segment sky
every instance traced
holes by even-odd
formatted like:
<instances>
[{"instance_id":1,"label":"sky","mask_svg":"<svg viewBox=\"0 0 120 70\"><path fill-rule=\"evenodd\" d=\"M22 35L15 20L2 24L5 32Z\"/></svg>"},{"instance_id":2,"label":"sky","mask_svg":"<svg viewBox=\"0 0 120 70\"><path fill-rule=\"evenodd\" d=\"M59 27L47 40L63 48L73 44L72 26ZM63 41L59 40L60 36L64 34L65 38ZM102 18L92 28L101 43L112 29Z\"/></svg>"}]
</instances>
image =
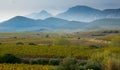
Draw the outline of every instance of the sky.
<instances>
[{"instance_id":1,"label":"sky","mask_svg":"<svg viewBox=\"0 0 120 70\"><path fill-rule=\"evenodd\" d=\"M45 10L53 14L54 15L58 14L58 13L66 11L68 8L78 5L84 5L92 7L98 9L102 10L105 9L113 9L120 8L120 0L0 0L0 22L8 19L15 16L19 15L23 16L28 14L36 12L40 12L41 10Z\"/></svg>"}]
</instances>

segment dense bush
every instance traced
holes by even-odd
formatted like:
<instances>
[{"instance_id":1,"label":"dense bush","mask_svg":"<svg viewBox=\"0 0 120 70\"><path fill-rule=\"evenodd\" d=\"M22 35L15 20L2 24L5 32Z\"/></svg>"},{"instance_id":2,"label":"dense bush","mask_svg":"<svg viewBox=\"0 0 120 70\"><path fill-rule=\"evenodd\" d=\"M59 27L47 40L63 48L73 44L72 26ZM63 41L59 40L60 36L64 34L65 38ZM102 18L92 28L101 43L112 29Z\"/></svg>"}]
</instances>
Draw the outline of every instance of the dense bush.
<instances>
[{"instance_id":1,"label":"dense bush","mask_svg":"<svg viewBox=\"0 0 120 70\"><path fill-rule=\"evenodd\" d=\"M73 58L67 57L69 58L65 58L60 64L57 69L58 70L78 70L76 69L80 66L77 65L77 60L74 58Z\"/></svg>"},{"instance_id":2,"label":"dense bush","mask_svg":"<svg viewBox=\"0 0 120 70\"><path fill-rule=\"evenodd\" d=\"M50 59L49 62L50 65L59 65L60 61L59 59Z\"/></svg>"},{"instance_id":3,"label":"dense bush","mask_svg":"<svg viewBox=\"0 0 120 70\"><path fill-rule=\"evenodd\" d=\"M90 69L97 70L102 70L102 69L101 65L97 62L90 62L86 64L86 69Z\"/></svg>"},{"instance_id":4,"label":"dense bush","mask_svg":"<svg viewBox=\"0 0 120 70\"><path fill-rule=\"evenodd\" d=\"M0 58L0 62L3 63L20 63L21 61L21 59L17 57L13 56L15 55L10 54L6 54L1 57Z\"/></svg>"},{"instance_id":5,"label":"dense bush","mask_svg":"<svg viewBox=\"0 0 120 70\"><path fill-rule=\"evenodd\" d=\"M31 64L37 64L48 65L49 63L49 59L40 58L40 59L31 60L30 63Z\"/></svg>"},{"instance_id":6,"label":"dense bush","mask_svg":"<svg viewBox=\"0 0 120 70\"><path fill-rule=\"evenodd\" d=\"M30 60L29 63L32 64L38 64L37 60Z\"/></svg>"},{"instance_id":7,"label":"dense bush","mask_svg":"<svg viewBox=\"0 0 120 70\"><path fill-rule=\"evenodd\" d=\"M99 46L93 45L88 46L92 49L97 49L98 47Z\"/></svg>"},{"instance_id":8,"label":"dense bush","mask_svg":"<svg viewBox=\"0 0 120 70\"><path fill-rule=\"evenodd\" d=\"M29 45L37 45L37 44L30 42Z\"/></svg>"},{"instance_id":9,"label":"dense bush","mask_svg":"<svg viewBox=\"0 0 120 70\"><path fill-rule=\"evenodd\" d=\"M22 42L17 42L16 45L24 45L24 43Z\"/></svg>"}]
</instances>

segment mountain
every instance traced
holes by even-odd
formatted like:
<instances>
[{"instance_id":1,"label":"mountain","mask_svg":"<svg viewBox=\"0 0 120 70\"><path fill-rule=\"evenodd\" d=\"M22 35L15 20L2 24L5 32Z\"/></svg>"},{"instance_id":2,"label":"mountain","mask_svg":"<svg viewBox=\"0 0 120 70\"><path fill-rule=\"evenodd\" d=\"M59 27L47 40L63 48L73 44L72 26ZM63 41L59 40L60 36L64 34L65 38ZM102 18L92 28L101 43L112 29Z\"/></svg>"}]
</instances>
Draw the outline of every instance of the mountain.
<instances>
[{"instance_id":1,"label":"mountain","mask_svg":"<svg viewBox=\"0 0 120 70\"><path fill-rule=\"evenodd\" d=\"M102 10L96 9L86 6L78 6L80 5L73 7L70 8L66 11L57 15L56 16L56 17L68 20L80 21L85 22L90 22L98 19L111 18L120 18L120 9L108 9Z\"/></svg>"},{"instance_id":2,"label":"mountain","mask_svg":"<svg viewBox=\"0 0 120 70\"><path fill-rule=\"evenodd\" d=\"M76 7L69 8L67 11L57 15L56 17L65 19L70 20L78 21L82 21L86 22L87 21L88 22L92 20L94 20L98 17L96 16L100 16L97 14L101 13L101 11L97 9L91 8L87 6L74 6Z\"/></svg>"},{"instance_id":3,"label":"mountain","mask_svg":"<svg viewBox=\"0 0 120 70\"><path fill-rule=\"evenodd\" d=\"M21 31L28 30L30 29L30 31L32 27L33 29L37 27L38 26L40 26L40 24L35 20L21 16L17 16L15 17L14 17L8 20L1 23L0 24L0 29L1 27L0 31L18 31L23 30Z\"/></svg>"},{"instance_id":4,"label":"mountain","mask_svg":"<svg viewBox=\"0 0 120 70\"><path fill-rule=\"evenodd\" d=\"M26 17L34 19L45 19L51 17L52 17L52 15L46 11L44 10L40 11L42 12L37 13L33 13L26 16Z\"/></svg>"},{"instance_id":5,"label":"mountain","mask_svg":"<svg viewBox=\"0 0 120 70\"><path fill-rule=\"evenodd\" d=\"M8 32L23 31L48 31L63 30L67 30L65 29L70 30L81 29L88 23L74 21L70 21L62 19L52 17L42 20L36 20L28 18L21 16L18 16L14 17L4 22L0 23L0 32Z\"/></svg>"},{"instance_id":6,"label":"mountain","mask_svg":"<svg viewBox=\"0 0 120 70\"><path fill-rule=\"evenodd\" d=\"M49 18L48 18L44 20L43 19L44 23L42 23L46 25L46 27L52 27L54 29L74 29L72 30L77 29L82 29L84 25L85 27L86 23L83 22L71 21L66 20L58 18L51 17Z\"/></svg>"},{"instance_id":7,"label":"mountain","mask_svg":"<svg viewBox=\"0 0 120 70\"><path fill-rule=\"evenodd\" d=\"M102 11L102 15L106 18L120 18L120 9L106 9Z\"/></svg>"},{"instance_id":8,"label":"mountain","mask_svg":"<svg viewBox=\"0 0 120 70\"><path fill-rule=\"evenodd\" d=\"M88 30L102 30L103 29L104 30L106 29L109 30L107 29L112 30L120 30L120 19L111 18L107 18L105 19L100 19L90 22L85 28Z\"/></svg>"}]
</instances>

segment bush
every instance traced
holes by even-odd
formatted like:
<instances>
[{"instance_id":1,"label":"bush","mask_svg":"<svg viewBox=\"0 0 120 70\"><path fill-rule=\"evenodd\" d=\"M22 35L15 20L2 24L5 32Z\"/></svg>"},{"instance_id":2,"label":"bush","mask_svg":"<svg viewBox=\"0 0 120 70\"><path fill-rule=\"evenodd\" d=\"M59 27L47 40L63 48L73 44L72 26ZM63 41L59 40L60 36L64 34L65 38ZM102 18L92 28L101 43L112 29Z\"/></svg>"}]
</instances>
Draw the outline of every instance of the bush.
<instances>
[{"instance_id":1,"label":"bush","mask_svg":"<svg viewBox=\"0 0 120 70\"><path fill-rule=\"evenodd\" d=\"M49 64L49 59L40 59L42 58L38 59L32 60L31 59L30 64L40 64L45 65Z\"/></svg>"},{"instance_id":2,"label":"bush","mask_svg":"<svg viewBox=\"0 0 120 70\"><path fill-rule=\"evenodd\" d=\"M87 62L88 61L82 61L84 60L78 62L78 64L79 68L78 66L77 70L86 70L85 64L86 66Z\"/></svg>"},{"instance_id":3,"label":"bush","mask_svg":"<svg viewBox=\"0 0 120 70\"><path fill-rule=\"evenodd\" d=\"M16 45L24 45L24 43L22 42L17 42Z\"/></svg>"},{"instance_id":4,"label":"bush","mask_svg":"<svg viewBox=\"0 0 120 70\"><path fill-rule=\"evenodd\" d=\"M49 64L49 60L47 59L38 59L37 62L39 64L43 64L44 65Z\"/></svg>"},{"instance_id":5,"label":"bush","mask_svg":"<svg viewBox=\"0 0 120 70\"><path fill-rule=\"evenodd\" d=\"M50 59L49 61L49 65L59 65L60 61L59 59Z\"/></svg>"},{"instance_id":6,"label":"bush","mask_svg":"<svg viewBox=\"0 0 120 70\"><path fill-rule=\"evenodd\" d=\"M80 66L85 66L87 63L87 61L83 60L81 61L79 61L78 64Z\"/></svg>"},{"instance_id":7,"label":"bush","mask_svg":"<svg viewBox=\"0 0 120 70\"><path fill-rule=\"evenodd\" d=\"M90 69L97 70L102 70L102 66L98 63L96 62L90 62L86 64L86 69Z\"/></svg>"},{"instance_id":8,"label":"bush","mask_svg":"<svg viewBox=\"0 0 120 70\"><path fill-rule=\"evenodd\" d=\"M30 60L30 64L38 64L37 60Z\"/></svg>"},{"instance_id":9,"label":"bush","mask_svg":"<svg viewBox=\"0 0 120 70\"><path fill-rule=\"evenodd\" d=\"M99 47L95 45L90 45L90 48L93 49L97 49Z\"/></svg>"},{"instance_id":10,"label":"bush","mask_svg":"<svg viewBox=\"0 0 120 70\"><path fill-rule=\"evenodd\" d=\"M36 45L36 44L31 42L31 43L28 44L30 45Z\"/></svg>"},{"instance_id":11,"label":"bush","mask_svg":"<svg viewBox=\"0 0 120 70\"><path fill-rule=\"evenodd\" d=\"M77 60L74 58L73 58L67 57L69 58L65 58L60 64L57 69L58 70L78 70L76 69L80 66L77 65Z\"/></svg>"},{"instance_id":12,"label":"bush","mask_svg":"<svg viewBox=\"0 0 120 70\"><path fill-rule=\"evenodd\" d=\"M13 56L15 55L10 54L6 54L2 56L0 60L2 64L3 63L20 63L21 61L21 59L20 58Z\"/></svg>"},{"instance_id":13,"label":"bush","mask_svg":"<svg viewBox=\"0 0 120 70\"><path fill-rule=\"evenodd\" d=\"M3 44L1 43L0 43L1 46Z\"/></svg>"}]
</instances>

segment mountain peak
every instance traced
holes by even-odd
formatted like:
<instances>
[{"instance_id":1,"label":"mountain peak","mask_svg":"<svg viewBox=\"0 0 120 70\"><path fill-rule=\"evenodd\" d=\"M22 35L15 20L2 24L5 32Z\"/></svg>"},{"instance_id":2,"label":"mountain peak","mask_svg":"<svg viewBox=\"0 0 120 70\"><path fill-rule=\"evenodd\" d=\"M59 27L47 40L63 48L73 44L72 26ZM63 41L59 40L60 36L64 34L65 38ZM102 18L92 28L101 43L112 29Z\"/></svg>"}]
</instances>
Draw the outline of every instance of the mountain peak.
<instances>
[{"instance_id":1,"label":"mountain peak","mask_svg":"<svg viewBox=\"0 0 120 70\"><path fill-rule=\"evenodd\" d=\"M94 10L99 11L99 10L86 6L82 5L79 5L69 8L68 12L69 11L86 11L89 10L87 11Z\"/></svg>"},{"instance_id":2,"label":"mountain peak","mask_svg":"<svg viewBox=\"0 0 120 70\"><path fill-rule=\"evenodd\" d=\"M43 10L39 13L49 13L45 10Z\"/></svg>"},{"instance_id":3,"label":"mountain peak","mask_svg":"<svg viewBox=\"0 0 120 70\"><path fill-rule=\"evenodd\" d=\"M41 11L40 12L27 15L27 17L34 19L45 19L53 16L45 10L43 10Z\"/></svg>"},{"instance_id":4,"label":"mountain peak","mask_svg":"<svg viewBox=\"0 0 120 70\"><path fill-rule=\"evenodd\" d=\"M16 16L10 19L11 20L27 20L25 19L34 20L23 16Z\"/></svg>"}]
</instances>

